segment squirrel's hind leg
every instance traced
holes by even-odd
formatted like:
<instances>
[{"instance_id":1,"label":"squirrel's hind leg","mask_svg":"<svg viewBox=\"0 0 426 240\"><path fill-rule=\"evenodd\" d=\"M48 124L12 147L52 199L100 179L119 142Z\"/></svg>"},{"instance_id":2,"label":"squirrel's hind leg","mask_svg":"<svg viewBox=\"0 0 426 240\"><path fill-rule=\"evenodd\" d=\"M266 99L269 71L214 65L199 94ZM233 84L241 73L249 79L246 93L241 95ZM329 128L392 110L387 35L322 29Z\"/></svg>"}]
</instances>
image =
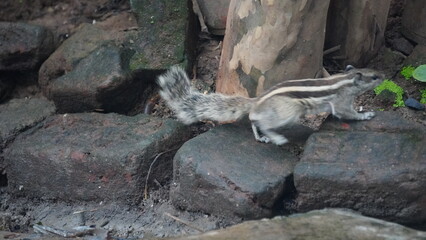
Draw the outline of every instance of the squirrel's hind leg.
<instances>
[{"instance_id":1,"label":"squirrel's hind leg","mask_svg":"<svg viewBox=\"0 0 426 240\"><path fill-rule=\"evenodd\" d=\"M284 135L279 134L274 131L270 129L262 129L261 132L264 135L262 136L261 136L255 122L252 122L251 126L252 126L253 133L256 140L263 143L267 143L271 142L277 145L282 145L288 142L288 139L283 136Z\"/></svg>"},{"instance_id":2,"label":"squirrel's hind leg","mask_svg":"<svg viewBox=\"0 0 426 240\"><path fill-rule=\"evenodd\" d=\"M262 133L264 133L266 138L267 138L273 143L277 145L282 145L287 143L288 141L288 139L282 135L277 133L274 131L270 129L265 130L264 128L262 131Z\"/></svg>"},{"instance_id":3,"label":"squirrel's hind leg","mask_svg":"<svg viewBox=\"0 0 426 240\"><path fill-rule=\"evenodd\" d=\"M252 122L252 126L253 132L257 141L264 142L271 142L277 145L282 145L288 142L287 138L281 134L277 133L276 129L277 130L284 127L289 126L298 120L303 109L301 109L296 103L292 104L285 98L276 97L271 99L266 100L263 104L257 106L250 112L249 117ZM263 135L264 137L260 136Z\"/></svg>"},{"instance_id":4,"label":"squirrel's hind leg","mask_svg":"<svg viewBox=\"0 0 426 240\"><path fill-rule=\"evenodd\" d=\"M265 136L260 136L259 131L256 125L252 122L251 126L252 126L253 133L256 140L256 141L264 143L268 143L271 142L270 138L269 138Z\"/></svg>"}]
</instances>

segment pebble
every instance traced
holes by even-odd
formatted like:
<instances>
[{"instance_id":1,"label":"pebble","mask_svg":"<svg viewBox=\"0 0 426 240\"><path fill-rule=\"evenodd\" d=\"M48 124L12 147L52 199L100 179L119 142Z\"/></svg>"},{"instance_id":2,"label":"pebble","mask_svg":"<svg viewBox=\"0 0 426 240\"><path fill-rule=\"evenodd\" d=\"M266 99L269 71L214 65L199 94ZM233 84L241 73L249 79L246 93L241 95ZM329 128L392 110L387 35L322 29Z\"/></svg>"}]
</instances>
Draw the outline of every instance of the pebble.
<instances>
[{"instance_id":1,"label":"pebble","mask_svg":"<svg viewBox=\"0 0 426 240\"><path fill-rule=\"evenodd\" d=\"M425 106L426 105L422 104L415 99L413 98L409 98L404 102L406 106L416 110L425 110Z\"/></svg>"}]
</instances>

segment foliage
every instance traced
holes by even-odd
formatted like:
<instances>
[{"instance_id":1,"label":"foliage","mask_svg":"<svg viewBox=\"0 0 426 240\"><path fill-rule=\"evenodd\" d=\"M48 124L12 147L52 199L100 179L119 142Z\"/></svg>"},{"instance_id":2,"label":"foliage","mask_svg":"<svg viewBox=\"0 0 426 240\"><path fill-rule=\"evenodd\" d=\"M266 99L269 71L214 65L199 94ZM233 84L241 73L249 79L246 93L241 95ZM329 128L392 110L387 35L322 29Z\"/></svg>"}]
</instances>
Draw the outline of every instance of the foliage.
<instances>
[{"instance_id":1,"label":"foliage","mask_svg":"<svg viewBox=\"0 0 426 240\"><path fill-rule=\"evenodd\" d=\"M419 81L424 82L426 82L426 65L424 64L425 65L421 65L416 68L412 73L413 78L414 78Z\"/></svg>"},{"instance_id":2,"label":"foliage","mask_svg":"<svg viewBox=\"0 0 426 240\"><path fill-rule=\"evenodd\" d=\"M426 82L426 64L424 64L417 67L414 67L410 65L406 66L404 66L400 72L403 77L407 80L411 79L412 77L417 80L422 82Z\"/></svg>"},{"instance_id":3,"label":"foliage","mask_svg":"<svg viewBox=\"0 0 426 240\"><path fill-rule=\"evenodd\" d=\"M426 89L422 89L424 90L420 90L421 94L421 98L420 103L422 104L426 104Z\"/></svg>"},{"instance_id":4,"label":"foliage","mask_svg":"<svg viewBox=\"0 0 426 240\"><path fill-rule=\"evenodd\" d=\"M387 90L395 94L396 95L395 99L395 103L392 105L395 107L401 107L405 106L403 99L404 90L394 82L390 80L386 79L381 83L381 84L374 89L374 91L378 96L383 90Z\"/></svg>"},{"instance_id":5,"label":"foliage","mask_svg":"<svg viewBox=\"0 0 426 240\"><path fill-rule=\"evenodd\" d=\"M404 66L401 71L401 75L403 75L406 80L409 80L413 75L413 73L415 69L413 66L409 65L410 66Z\"/></svg>"}]
</instances>

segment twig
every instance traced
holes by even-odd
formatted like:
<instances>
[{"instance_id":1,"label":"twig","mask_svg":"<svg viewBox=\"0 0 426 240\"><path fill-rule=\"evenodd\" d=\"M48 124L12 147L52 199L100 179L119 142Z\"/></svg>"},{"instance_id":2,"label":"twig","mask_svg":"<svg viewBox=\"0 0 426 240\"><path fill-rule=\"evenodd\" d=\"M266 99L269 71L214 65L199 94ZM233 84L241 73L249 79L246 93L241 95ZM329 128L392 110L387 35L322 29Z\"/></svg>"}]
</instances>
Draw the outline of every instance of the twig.
<instances>
[{"instance_id":1,"label":"twig","mask_svg":"<svg viewBox=\"0 0 426 240\"><path fill-rule=\"evenodd\" d=\"M94 212L99 210L97 207L96 209L84 210L76 211L71 214L78 214L86 212Z\"/></svg>"},{"instance_id":2,"label":"twig","mask_svg":"<svg viewBox=\"0 0 426 240\"><path fill-rule=\"evenodd\" d=\"M341 46L342 45L338 45L334 47L328 49L323 52L323 56L324 56L326 55L334 52L340 50Z\"/></svg>"},{"instance_id":3,"label":"twig","mask_svg":"<svg viewBox=\"0 0 426 240\"><path fill-rule=\"evenodd\" d=\"M333 56L332 59L337 60L345 60L346 58L346 56L341 55L339 56Z\"/></svg>"},{"instance_id":4,"label":"twig","mask_svg":"<svg viewBox=\"0 0 426 240\"><path fill-rule=\"evenodd\" d=\"M145 104L143 113L146 114L151 114L154 107L157 102L159 101L160 97L157 93L156 95L148 99Z\"/></svg>"},{"instance_id":5,"label":"twig","mask_svg":"<svg viewBox=\"0 0 426 240\"><path fill-rule=\"evenodd\" d=\"M158 184L156 185L160 188L163 187L161 183L156 179L153 180L155 184Z\"/></svg>"},{"instance_id":6,"label":"twig","mask_svg":"<svg viewBox=\"0 0 426 240\"><path fill-rule=\"evenodd\" d=\"M37 233L45 234L49 234L49 231L45 230L43 226L41 225L37 225L37 224L33 226L34 231Z\"/></svg>"},{"instance_id":7,"label":"twig","mask_svg":"<svg viewBox=\"0 0 426 240\"><path fill-rule=\"evenodd\" d=\"M197 78L197 68L196 64L194 64L192 70L193 76L192 80L196 80Z\"/></svg>"},{"instance_id":8,"label":"twig","mask_svg":"<svg viewBox=\"0 0 426 240\"><path fill-rule=\"evenodd\" d=\"M91 233L95 230L94 228L85 226L74 228L74 231L68 231L64 230L56 229L52 227L39 225L34 225L33 227L35 231L44 234L52 233L66 238L72 237L83 236Z\"/></svg>"},{"instance_id":9,"label":"twig","mask_svg":"<svg viewBox=\"0 0 426 240\"><path fill-rule=\"evenodd\" d=\"M201 27L201 31L207 33L209 33L206 24L205 24L203 15L199 6L197 0L192 0L193 8L194 13L198 16L198 19L200 23Z\"/></svg>"},{"instance_id":10,"label":"twig","mask_svg":"<svg viewBox=\"0 0 426 240\"><path fill-rule=\"evenodd\" d=\"M218 45L212 50L215 50L220 49L222 46L222 41L220 41Z\"/></svg>"},{"instance_id":11,"label":"twig","mask_svg":"<svg viewBox=\"0 0 426 240\"><path fill-rule=\"evenodd\" d=\"M139 29L138 27L131 27L127 28L120 31L126 31L124 32L129 31L135 31Z\"/></svg>"},{"instance_id":12,"label":"twig","mask_svg":"<svg viewBox=\"0 0 426 240\"><path fill-rule=\"evenodd\" d=\"M175 148L157 154L153 161L151 162L147 175L145 182L144 193L144 199L146 200L148 197L148 182L150 174L151 174L152 168L154 164L161 155L168 152L173 151L178 149L176 148Z\"/></svg>"},{"instance_id":13,"label":"twig","mask_svg":"<svg viewBox=\"0 0 426 240\"><path fill-rule=\"evenodd\" d=\"M166 212L163 214L171 218L176 221L185 225L202 233L206 232L200 228L197 227L183 220L179 219L179 218L174 216L169 213Z\"/></svg>"}]
</instances>

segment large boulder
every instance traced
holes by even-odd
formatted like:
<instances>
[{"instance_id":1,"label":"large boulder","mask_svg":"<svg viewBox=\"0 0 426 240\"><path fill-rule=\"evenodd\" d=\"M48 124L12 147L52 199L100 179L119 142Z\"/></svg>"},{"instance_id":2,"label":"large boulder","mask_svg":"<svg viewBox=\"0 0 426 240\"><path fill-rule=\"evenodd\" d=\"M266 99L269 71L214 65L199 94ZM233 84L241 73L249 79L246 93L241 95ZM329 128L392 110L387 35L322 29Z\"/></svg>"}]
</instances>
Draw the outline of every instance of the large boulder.
<instances>
[{"instance_id":1,"label":"large boulder","mask_svg":"<svg viewBox=\"0 0 426 240\"><path fill-rule=\"evenodd\" d=\"M103 23L96 25L85 24L77 32L68 39L44 62L39 72L39 83L45 95L54 101L60 113L88 112L93 111L114 112L127 114L138 104L144 104L149 96L142 95L149 92L157 75L172 65L179 64L189 67L195 52L195 34L189 32L194 28L187 1L183 0L175 1L162 1L132 0L131 4L138 21L138 26L123 31L122 26L115 26L111 23ZM107 29L108 25L119 29Z\"/></svg>"},{"instance_id":2,"label":"large boulder","mask_svg":"<svg viewBox=\"0 0 426 240\"><path fill-rule=\"evenodd\" d=\"M55 112L55 108L52 102L42 98L25 98L23 99L13 99L8 102L4 104L0 104L0 147L4 147L5 144L13 139L18 134L42 121L46 118L51 115Z\"/></svg>"},{"instance_id":3,"label":"large boulder","mask_svg":"<svg viewBox=\"0 0 426 240\"><path fill-rule=\"evenodd\" d=\"M136 16L139 28L133 45L136 52L131 61L131 69L140 72L147 72L167 69L172 65L180 64L189 67L194 59L196 42L195 23L195 19L189 4L190 1L186 0L165 1L151 0L130 0L132 9Z\"/></svg>"},{"instance_id":4,"label":"large boulder","mask_svg":"<svg viewBox=\"0 0 426 240\"><path fill-rule=\"evenodd\" d=\"M230 239L235 240L271 240L284 239L293 240L300 239L307 240L330 239L369 240L422 240L426 239L426 232L419 231L405 227L401 225L363 216L357 213L343 209L326 209L313 211L303 214L296 214L285 217L277 217L270 219L266 219L249 221L223 229L216 230L196 235L164 238L150 237L148 239L157 240L163 239L170 240L226 240ZM33 235L0 231L0 238L25 239L34 239L32 238L48 240L69 239L64 237L46 235L38 236ZM96 229L94 237L99 237L107 234L100 229ZM91 236L82 236L85 237L93 237ZM145 235L142 239L146 239Z\"/></svg>"},{"instance_id":5,"label":"large boulder","mask_svg":"<svg viewBox=\"0 0 426 240\"><path fill-rule=\"evenodd\" d=\"M77 64L105 42L106 41L110 42L117 38L112 32L109 32L90 24L83 24L77 31L76 33L62 43L49 57L42 65L39 72L39 83L43 89L48 86L51 81L73 70Z\"/></svg>"},{"instance_id":6,"label":"large boulder","mask_svg":"<svg viewBox=\"0 0 426 240\"><path fill-rule=\"evenodd\" d=\"M174 158L174 168L173 183L171 189L171 198L174 205L178 207L193 211L199 211L222 216L234 216L252 219L271 216L275 205L285 193L291 191L291 174L298 159L289 149L270 144L256 142L252 134L250 125L242 124L229 124L217 127L188 141L179 149Z\"/></svg>"},{"instance_id":7,"label":"large boulder","mask_svg":"<svg viewBox=\"0 0 426 240\"><path fill-rule=\"evenodd\" d=\"M58 115L49 118L35 127L21 134L4 150L4 156L7 166L9 185L9 191L14 194L49 199L60 199L69 201L82 200L90 201L115 200L133 202L138 201L143 194L144 187L147 180L158 180L161 184L171 178L172 166L171 156L177 149L189 136L190 131L184 125L172 120L163 120L145 115L139 115L132 117L115 114L82 113Z\"/></svg>"},{"instance_id":8,"label":"large boulder","mask_svg":"<svg viewBox=\"0 0 426 240\"><path fill-rule=\"evenodd\" d=\"M4 147L14 139L17 135L26 130L34 126L53 114L55 113L55 107L53 103L45 99L39 98L26 98L24 99L13 99L6 103L0 105L0 152L2 152ZM0 155L0 175L5 168L3 159Z\"/></svg>"},{"instance_id":9,"label":"large boulder","mask_svg":"<svg viewBox=\"0 0 426 240\"><path fill-rule=\"evenodd\" d=\"M287 239L291 240L300 239L306 240L329 239L373 240L417 240L426 239L426 233L408 228L400 225L362 216L354 212L341 209L325 209L310 212L305 214L297 214L286 217L279 217L255 221L249 221L224 229L208 232L201 235L172 238L168 239L181 240L188 240L192 239L203 240L223 240L227 239L240 240L268 240Z\"/></svg>"},{"instance_id":10,"label":"large boulder","mask_svg":"<svg viewBox=\"0 0 426 240\"><path fill-rule=\"evenodd\" d=\"M426 45L418 44L413 50L413 52L406 58L404 62L404 66L408 66L411 65L416 67L422 64L425 64L426 60Z\"/></svg>"},{"instance_id":11,"label":"large boulder","mask_svg":"<svg viewBox=\"0 0 426 240\"><path fill-rule=\"evenodd\" d=\"M53 34L48 30L41 26L22 23L0 22L0 71L20 71L33 70L40 66L43 61L52 53L55 48Z\"/></svg>"},{"instance_id":12,"label":"large boulder","mask_svg":"<svg viewBox=\"0 0 426 240\"><path fill-rule=\"evenodd\" d=\"M44 88L46 96L54 101L56 106L60 112L82 112L98 110L99 111L125 113L131 109L136 104L139 99L139 95L143 88L142 81L135 81L129 73L128 63L132 53L124 49L108 45L102 46L93 51L90 55L83 59L74 67L73 71L51 81L48 86Z\"/></svg>"},{"instance_id":13,"label":"large boulder","mask_svg":"<svg viewBox=\"0 0 426 240\"><path fill-rule=\"evenodd\" d=\"M369 121L342 122L336 121L329 121L323 125L321 131L312 135L308 140L301 160L296 166L294 172L294 181L298 195L296 201L297 211L305 211L327 207L341 207L354 209L366 215L407 224L417 224L426 221L426 166L425 162L426 156L425 139L426 133L424 127L408 121L390 112L378 112L376 117Z\"/></svg>"},{"instance_id":14,"label":"large boulder","mask_svg":"<svg viewBox=\"0 0 426 240\"><path fill-rule=\"evenodd\" d=\"M0 103L8 99L8 98L11 94L14 89L15 83L6 78L0 77Z\"/></svg>"},{"instance_id":15,"label":"large boulder","mask_svg":"<svg viewBox=\"0 0 426 240\"><path fill-rule=\"evenodd\" d=\"M82 25L81 29L63 43L42 65L39 72L39 83L44 93L48 98L53 100L60 113L71 112L99 111L125 113L134 106L137 102L139 94L143 91L143 81L139 81L132 76L129 65L130 60L134 52L127 47L119 46L125 36L114 31L107 31L92 25Z\"/></svg>"}]
</instances>

